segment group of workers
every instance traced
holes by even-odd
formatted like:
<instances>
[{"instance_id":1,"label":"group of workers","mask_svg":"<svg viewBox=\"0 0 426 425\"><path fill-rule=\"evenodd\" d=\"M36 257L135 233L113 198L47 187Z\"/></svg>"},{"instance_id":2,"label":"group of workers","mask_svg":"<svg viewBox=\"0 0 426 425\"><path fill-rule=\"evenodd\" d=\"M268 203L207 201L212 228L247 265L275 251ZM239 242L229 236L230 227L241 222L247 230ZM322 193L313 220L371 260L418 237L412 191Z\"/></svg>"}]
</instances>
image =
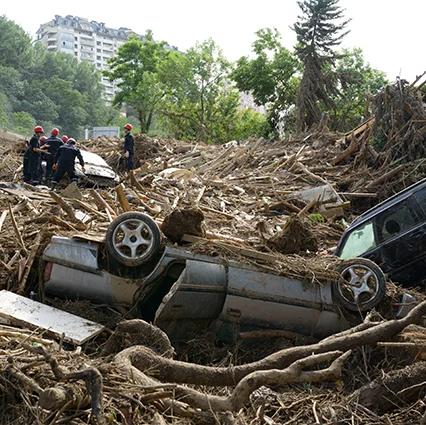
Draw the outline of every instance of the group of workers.
<instances>
[{"instance_id":1,"label":"group of workers","mask_svg":"<svg viewBox=\"0 0 426 425\"><path fill-rule=\"evenodd\" d=\"M24 157L23 166L24 182L29 183L35 186L44 183L54 189L60 180L67 174L72 183L78 181L75 171L75 158L79 160L83 173L86 173L84 160L74 138L68 138L65 134L60 139L58 128L52 128L50 137L46 138L42 126L37 125L34 129L34 133L27 145ZM134 139L131 133L132 127L131 123L124 126L124 154L126 171L134 170ZM43 173L42 164L44 158L46 164L45 173Z\"/></svg>"},{"instance_id":2,"label":"group of workers","mask_svg":"<svg viewBox=\"0 0 426 425\"><path fill-rule=\"evenodd\" d=\"M75 159L77 157L85 173L84 161L80 151L76 146L76 142L74 138L68 138L65 134L59 139L59 131L56 127L51 130L51 135L47 138L43 136L45 130L40 126L35 126L33 135L28 143L24 156L23 166L24 182L37 186L43 182L48 186L54 189L63 176L67 173L71 181L77 181L75 170ZM46 164L45 171L43 174L42 163L44 157Z\"/></svg>"}]
</instances>

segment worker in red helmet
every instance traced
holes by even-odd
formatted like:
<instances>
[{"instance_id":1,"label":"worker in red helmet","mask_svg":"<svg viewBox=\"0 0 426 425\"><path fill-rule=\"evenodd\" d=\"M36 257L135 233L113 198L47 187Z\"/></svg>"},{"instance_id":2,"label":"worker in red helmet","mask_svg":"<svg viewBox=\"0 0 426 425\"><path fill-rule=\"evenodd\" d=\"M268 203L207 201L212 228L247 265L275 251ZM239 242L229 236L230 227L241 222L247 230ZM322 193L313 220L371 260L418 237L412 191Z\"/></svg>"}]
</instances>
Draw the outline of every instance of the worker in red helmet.
<instances>
[{"instance_id":1,"label":"worker in red helmet","mask_svg":"<svg viewBox=\"0 0 426 425\"><path fill-rule=\"evenodd\" d=\"M41 163L41 154L47 152L40 147L40 139L44 133L43 127L39 126L34 126L34 133L27 145L26 151L24 155L23 168L24 178L24 182L33 184L35 186L40 184L42 174Z\"/></svg>"},{"instance_id":2,"label":"worker in red helmet","mask_svg":"<svg viewBox=\"0 0 426 425\"><path fill-rule=\"evenodd\" d=\"M134 164L133 160L134 154L134 139L132 133L131 135L132 125L128 123L124 125L124 131L125 135L124 140L124 151L125 165L126 171L129 171L134 169Z\"/></svg>"},{"instance_id":3,"label":"worker in red helmet","mask_svg":"<svg viewBox=\"0 0 426 425\"><path fill-rule=\"evenodd\" d=\"M67 143L69 139L67 135L63 135L61 139L62 139L63 143L65 144Z\"/></svg>"},{"instance_id":4,"label":"worker in red helmet","mask_svg":"<svg viewBox=\"0 0 426 425\"><path fill-rule=\"evenodd\" d=\"M57 153L59 149L64 143L58 136L59 134L59 129L54 127L51 131L51 135L45 142L50 155L46 156L46 165L45 180L47 185L50 186L53 174L53 169L52 167L54 162L54 158Z\"/></svg>"}]
</instances>

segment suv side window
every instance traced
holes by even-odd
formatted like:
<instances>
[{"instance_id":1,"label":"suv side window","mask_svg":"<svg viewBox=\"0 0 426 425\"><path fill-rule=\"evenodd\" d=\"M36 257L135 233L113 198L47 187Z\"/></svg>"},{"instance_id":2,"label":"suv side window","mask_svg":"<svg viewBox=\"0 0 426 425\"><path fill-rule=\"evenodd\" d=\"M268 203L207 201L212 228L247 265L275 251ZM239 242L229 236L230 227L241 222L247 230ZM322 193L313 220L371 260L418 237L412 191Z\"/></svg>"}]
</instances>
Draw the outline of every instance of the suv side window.
<instances>
[{"instance_id":1,"label":"suv side window","mask_svg":"<svg viewBox=\"0 0 426 425\"><path fill-rule=\"evenodd\" d=\"M413 207L411 203L407 199L389 208L376 216L376 226L378 241L380 243L384 242L401 234L412 228L421 222L421 216Z\"/></svg>"},{"instance_id":2,"label":"suv side window","mask_svg":"<svg viewBox=\"0 0 426 425\"><path fill-rule=\"evenodd\" d=\"M346 240L343 245L339 256L343 259L348 259L357 257L374 248L377 246L374 232L372 220L369 220L349 233L348 234Z\"/></svg>"}]
</instances>

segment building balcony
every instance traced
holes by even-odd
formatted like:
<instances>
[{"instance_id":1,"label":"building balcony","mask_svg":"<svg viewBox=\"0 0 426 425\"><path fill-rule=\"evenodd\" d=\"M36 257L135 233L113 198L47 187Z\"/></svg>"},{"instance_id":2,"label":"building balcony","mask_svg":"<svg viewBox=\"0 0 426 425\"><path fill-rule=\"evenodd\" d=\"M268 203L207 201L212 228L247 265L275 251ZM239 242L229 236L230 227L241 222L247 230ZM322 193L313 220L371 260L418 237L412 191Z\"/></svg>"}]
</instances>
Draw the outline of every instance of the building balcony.
<instances>
[{"instance_id":1,"label":"building balcony","mask_svg":"<svg viewBox=\"0 0 426 425\"><path fill-rule=\"evenodd\" d=\"M80 44L83 45L87 46L94 47L95 45L93 41L94 40L84 39L81 38L80 40Z\"/></svg>"}]
</instances>

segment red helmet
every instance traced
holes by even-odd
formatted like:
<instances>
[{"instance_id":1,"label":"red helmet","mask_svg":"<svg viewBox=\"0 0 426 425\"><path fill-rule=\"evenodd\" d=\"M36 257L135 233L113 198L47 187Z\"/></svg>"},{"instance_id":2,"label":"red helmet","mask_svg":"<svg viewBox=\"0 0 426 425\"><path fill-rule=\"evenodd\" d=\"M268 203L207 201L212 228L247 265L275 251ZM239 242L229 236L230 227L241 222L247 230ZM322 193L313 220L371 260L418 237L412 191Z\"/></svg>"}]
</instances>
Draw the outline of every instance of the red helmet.
<instances>
[{"instance_id":1,"label":"red helmet","mask_svg":"<svg viewBox=\"0 0 426 425\"><path fill-rule=\"evenodd\" d=\"M33 131L35 132L33 133L44 133L44 131L42 127L40 126L36 126Z\"/></svg>"},{"instance_id":2,"label":"red helmet","mask_svg":"<svg viewBox=\"0 0 426 425\"><path fill-rule=\"evenodd\" d=\"M63 142L67 142L69 140L68 136L64 135L63 135L61 139L62 139Z\"/></svg>"},{"instance_id":3,"label":"red helmet","mask_svg":"<svg viewBox=\"0 0 426 425\"><path fill-rule=\"evenodd\" d=\"M40 141L43 142L48 139L46 138L48 137L43 136L41 138L40 136Z\"/></svg>"},{"instance_id":4,"label":"red helmet","mask_svg":"<svg viewBox=\"0 0 426 425\"><path fill-rule=\"evenodd\" d=\"M60 133L59 132L58 128L53 128L51 131L51 134L52 136L56 136Z\"/></svg>"},{"instance_id":5,"label":"red helmet","mask_svg":"<svg viewBox=\"0 0 426 425\"><path fill-rule=\"evenodd\" d=\"M133 127L132 126L132 125L128 123L124 125L124 128L130 131L131 131Z\"/></svg>"}]
</instances>

